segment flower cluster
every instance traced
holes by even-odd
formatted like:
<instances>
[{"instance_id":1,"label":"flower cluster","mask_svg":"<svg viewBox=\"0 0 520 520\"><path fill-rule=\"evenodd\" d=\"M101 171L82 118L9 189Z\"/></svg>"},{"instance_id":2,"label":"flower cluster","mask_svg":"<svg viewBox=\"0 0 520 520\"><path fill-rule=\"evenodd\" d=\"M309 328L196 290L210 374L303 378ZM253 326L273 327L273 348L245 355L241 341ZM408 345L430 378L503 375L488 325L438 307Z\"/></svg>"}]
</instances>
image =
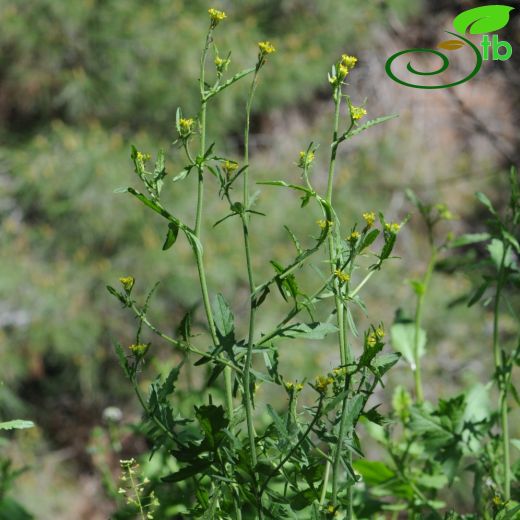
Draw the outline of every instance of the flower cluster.
<instances>
[{"instance_id":1,"label":"flower cluster","mask_svg":"<svg viewBox=\"0 0 520 520\"><path fill-rule=\"evenodd\" d=\"M318 392L323 393L321 394L326 393L327 390L330 384L334 382L333 378L329 376L318 376L315 381L315 387Z\"/></svg>"},{"instance_id":2,"label":"flower cluster","mask_svg":"<svg viewBox=\"0 0 520 520\"><path fill-rule=\"evenodd\" d=\"M347 239L349 242L354 243L360 238L361 234L357 231L353 231L349 236Z\"/></svg>"},{"instance_id":3,"label":"flower cluster","mask_svg":"<svg viewBox=\"0 0 520 520\"><path fill-rule=\"evenodd\" d=\"M213 8L209 8L208 12L210 16L210 23L213 28L217 26L219 22L223 21L227 16L225 12Z\"/></svg>"},{"instance_id":4,"label":"flower cluster","mask_svg":"<svg viewBox=\"0 0 520 520\"><path fill-rule=\"evenodd\" d=\"M355 106L351 106L350 113L351 111L351 116L352 120L356 121L364 117L367 113L366 109L359 107Z\"/></svg>"},{"instance_id":5,"label":"flower cluster","mask_svg":"<svg viewBox=\"0 0 520 520\"><path fill-rule=\"evenodd\" d=\"M124 277L120 277L119 280L127 294L129 294L134 286L135 280L132 276L128 276Z\"/></svg>"},{"instance_id":6,"label":"flower cluster","mask_svg":"<svg viewBox=\"0 0 520 520\"><path fill-rule=\"evenodd\" d=\"M179 136L183 139L187 139L193 132L194 120L191 118L180 118L178 122L178 130Z\"/></svg>"},{"instance_id":7,"label":"flower cluster","mask_svg":"<svg viewBox=\"0 0 520 520\"><path fill-rule=\"evenodd\" d=\"M368 334L366 338L366 346L370 348L372 348L376 346L379 340L383 338L385 334L383 328L380 326L373 331Z\"/></svg>"},{"instance_id":8,"label":"flower cluster","mask_svg":"<svg viewBox=\"0 0 520 520\"><path fill-rule=\"evenodd\" d=\"M218 56L217 55L214 61L217 71L217 75L222 75L227 69L231 61L229 57L227 58L222 58Z\"/></svg>"},{"instance_id":9,"label":"flower cluster","mask_svg":"<svg viewBox=\"0 0 520 520\"><path fill-rule=\"evenodd\" d=\"M324 220L322 219L315 222L321 227L319 228L325 229L332 226L333 224L333 222L328 220Z\"/></svg>"},{"instance_id":10,"label":"flower cluster","mask_svg":"<svg viewBox=\"0 0 520 520\"><path fill-rule=\"evenodd\" d=\"M234 161L226 160L222 163L222 167L228 177L235 172L238 168L238 163Z\"/></svg>"},{"instance_id":11,"label":"flower cluster","mask_svg":"<svg viewBox=\"0 0 520 520\"><path fill-rule=\"evenodd\" d=\"M136 344L129 345L129 349L137 358L141 358L145 356L150 347L149 343L145 344L140 343Z\"/></svg>"},{"instance_id":12,"label":"flower cluster","mask_svg":"<svg viewBox=\"0 0 520 520\"><path fill-rule=\"evenodd\" d=\"M328 75L329 83L335 87L336 87L342 84L348 74L355 66L358 61L356 57L344 54L343 54L340 61L333 69L333 73Z\"/></svg>"},{"instance_id":13,"label":"flower cluster","mask_svg":"<svg viewBox=\"0 0 520 520\"><path fill-rule=\"evenodd\" d=\"M314 151L310 151L306 152L301 150L298 165L301 168L308 168L312 163L314 161L315 155Z\"/></svg>"},{"instance_id":14,"label":"flower cluster","mask_svg":"<svg viewBox=\"0 0 520 520\"><path fill-rule=\"evenodd\" d=\"M393 234L397 234L399 232L401 225L397 223L386 223L385 226L385 230Z\"/></svg>"},{"instance_id":15,"label":"flower cluster","mask_svg":"<svg viewBox=\"0 0 520 520\"><path fill-rule=\"evenodd\" d=\"M334 274L338 280L342 283L345 283L349 281L350 279L350 275L338 269L336 269L335 271L334 269Z\"/></svg>"},{"instance_id":16,"label":"flower cluster","mask_svg":"<svg viewBox=\"0 0 520 520\"><path fill-rule=\"evenodd\" d=\"M366 223L367 228L368 228L372 227L375 221L376 217L374 212L372 211L370 212L366 212L362 214L362 216Z\"/></svg>"},{"instance_id":17,"label":"flower cluster","mask_svg":"<svg viewBox=\"0 0 520 520\"><path fill-rule=\"evenodd\" d=\"M284 385L286 389L289 393L295 392L297 393L303 390L304 385L301 383L288 382L284 382Z\"/></svg>"},{"instance_id":18,"label":"flower cluster","mask_svg":"<svg viewBox=\"0 0 520 520\"><path fill-rule=\"evenodd\" d=\"M258 42L259 51L262 56L268 55L273 53L276 52L276 48L273 46L271 42L267 41L260 41L262 42Z\"/></svg>"}]
</instances>

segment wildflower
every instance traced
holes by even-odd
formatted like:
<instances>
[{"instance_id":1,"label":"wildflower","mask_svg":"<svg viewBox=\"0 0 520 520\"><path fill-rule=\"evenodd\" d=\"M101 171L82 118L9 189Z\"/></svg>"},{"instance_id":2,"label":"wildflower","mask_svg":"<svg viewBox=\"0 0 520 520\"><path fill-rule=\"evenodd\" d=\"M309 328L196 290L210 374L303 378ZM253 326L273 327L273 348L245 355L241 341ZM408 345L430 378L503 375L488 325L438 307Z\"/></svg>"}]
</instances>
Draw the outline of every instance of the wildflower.
<instances>
[{"instance_id":1,"label":"wildflower","mask_svg":"<svg viewBox=\"0 0 520 520\"><path fill-rule=\"evenodd\" d=\"M372 227L375 221L375 214L372 210L371 212L366 212L362 214L362 216L365 221L368 228Z\"/></svg>"},{"instance_id":2,"label":"wildflower","mask_svg":"<svg viewBox=\"0 0 520 520\"><path fill-rule=\"evenodd\" d=\"M360 107L352 106L351 109L351 116L354 121L358 120L365 116L367 112L364 108Z\"/></svg>"},{"instance_id":3,"label":"wildflower","mask_svg":"<svg viewBox=\"0 0 520 520\"><path fill-rule=\"evenodd\" d=\"M136 155L137 160L142 163L149 161L151 159L151 155L149 154L143 154L143 153L138 151Z\"/></svg>"},{"instance_id":4,"label":"wildflower","mask_svg":"<svg viewBox=\"0 0 520 520\"><path fill-rule=\"evenodd\" d=\"M495 494L492 500L495 506L499 506L503 505L503 502L500 496L496 494Z\"/></svg>"},{"instance_id":5,"label":"wildflower","mask_svg":"<svg viewBox=\"0 0 520 520\"><path fill-rule=\"evenodd\" d=\"M208 11L209 15L210 15L211 27L215 27L217 26L219 22L223 21L227 16L225 12L212 8L211 7Z\"/></svg>"},{"instance_id":6,"label":"wildflower","mask_svg":"<svg viewBox=\"0 0 520 520\"><path fill-rule=\"evenodd\" d=\"M345 367L337 367L339 368L334 368L332 371L334 376L337 377L345 376L347 373L347 368Z\"/></svg>"},{"instance_id":7,"label":"wildflower","mask_svg":"<svg viewBox=\"0 0 520 520\"><path fill-rule=\"evenodd\" d=\"M312 151L304 152L306 151L301 151L300 154L300 159L298 165L298 166L302 168L306 168L310 166L314 160L316 154Z\"/></svg>"},{"instance_id":8,"label":"wildflower","mask_svg":"<svg viewBox=\"0 0 520 520\"><path fill-rule=\"evenodd\" d=\"M179 133L181 138L186 138L191 134L193 130L194 120L191 118L180 118L178 122L178 127Z\"/></svg>"},{"instance_id":9,"label":"wildflower","mask_svg":"<svg viewBox=\"0 0 520 520\"><path fill-rule=\"evenodd\" d=\"M333 383L333 379L331 377L325 376L318 376L315 381L315 386L317 390L321 393L325 393L327 390L328 386L332 383Z\"/></svg>"},{"instance_id":10,"label":"wildflower","mask_svg":"<svg viewBox=\"0 0 520 520\"><path fill-rule=\"evenodd\" d=\"M377 340L376 335L372 332L368 334L366 342L367 346L371 348L375 347L377 343Z\"/></svg>"},{"instance_id":11,"label":"wildflower","mask_svg":"<svg viewBox=\"0 0 520 520\"><path fill-rule=\"evenodd\" d=\"M119 280L123 287L126 292L129 293L132 289L134 285L135 281L135 279L131 276L127 276L125 277L120 277Z\"/></svg>"},{"instance_id":12,"label":"wildflower","mask_svg":"<svg viewBox=\"0 0 520 520\"><path fill-rule=\"evenodd\" d=\"M354 68L358 60L356 57L344 54L343 53L340 64L350 70Z\"/></svg>"},{"instance_id":13,"label":"wildflower","mask_svg":"<svg viewBox=\"0 0 520 520\"><path fill-rule=\"evenodd\" d=\"M320 228L324 229L333 225L333 222L328 220L324 220L322 219L315 222L320 226Z\"/></svg>"},{"instance_id":14,"label":"wildflower","mask_svg":"<svg viewBox=\"0 0 520 520\"><path fill-rule=\"evenodd\" d=\"M397 223L386 223L385 226L385 230L393 234L397 234L399 231L401 226Z\"/></svg>"},{"instance_id":15,"label":"wildflower","mask_svg":"<svg viewBox=\"0 0 520 520\"><path fill-rule=\"evenodd\" d=\"M144 344L138 343L140 344L133 344L129 346L129 350L137 357L140 358L144 356L147 352L149 350L150 344Z\"/></svg>"},{"instance_id":16,"label":"wildflower","mask_svg":"<svg viewBox=\"0 0 520 520\"><path fill-rule=\"evenodd\" d=\"M238 163L234 161L226 160L223 164L223 168L228 177L234 172L236 171L238 167Z\"/></svg>"},{"instance_id":17,"label":"wildflower","mask_svg":"<svg viewBox=\"0 0 520 520\"><path fill-rule=\"evenodd\" d=\"M260 54L262 57L273 53L276 52L276 48L273 46L271 42L267 41L262 41L257 43L260 51Z\"/></svg>"},{"instance_id":18,"label":"wildflower","mask_svg":"<svg viewBox=\"0 0 520 520\"><path fill-rule=\"evenodd\" d=\"M221 74L226 71L229 65L231 60L228 58L221 58L217 56L214 61L215 65L217 69L217 74Z\"/></svg>"},{"instance_id":19,"label":"wildflower","mask_svg":"<svg viewBox=\"0 0 520 520\"><path fill-rule=\"evenodd\" d=\"M340 64L338 68L338 78L339 80L343 80L347 75L349 71L348 67L345 66Z\"/></svg>"},{"instance_id":20,"label":"wildflower","mask_svg":"<svg viewBox=\"0 0 520 520\"><path fill-rule=\"evenodd\" d=\"M382 339L385 335L384 329L380 326L376 328L375 332L376 336L380 339Z\"/></svg>"},{"instance_id":21,"label":"wildflower","mask_svg":"<svg viewBox=\"0 0 520 520\"><path fill-rule=\"evenodd\" d=\"M361 236L359 232L355 231L353 231L348 238L349 241L352 242L356 242L360 237Z\"/></svg>"},{"instance_id":22,"label":"wildflower","mask_svg":"<svg viewBox=\"0 0 520 520\"><path fill-rule=\"evenodd\" d=\"M334 275L341 281L339 282L345 283L349 281L350 279L350 275L338 269L337 269L334 271Z\"/></svg>"},{"instance_id":23,"label":"wildflower","mask_svg":"<svg viewBox=\"0 0 520 520\"><path fill-rule=\"evenodd\" d=\"M284 385L285 387L288 392L294 392L292 391L299 392L303 389L303 384L299 383L288 382L284 382Z\"/></svg>"}]
</instances>

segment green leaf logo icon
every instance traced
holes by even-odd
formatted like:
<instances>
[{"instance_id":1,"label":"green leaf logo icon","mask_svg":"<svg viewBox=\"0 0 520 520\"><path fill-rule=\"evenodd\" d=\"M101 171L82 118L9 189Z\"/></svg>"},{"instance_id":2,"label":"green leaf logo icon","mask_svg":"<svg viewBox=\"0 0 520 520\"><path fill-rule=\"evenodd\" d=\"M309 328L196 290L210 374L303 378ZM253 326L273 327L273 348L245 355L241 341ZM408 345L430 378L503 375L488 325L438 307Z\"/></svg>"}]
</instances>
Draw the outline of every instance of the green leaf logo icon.
<instances>
[{"instance_id":1,"label":"green leaf logo icon","mask_svg":"<svg viewBox=\"0 0 520 520\"><path fill-rule=\"evenodd\" d=\"M510 11L515 8L503 5L489 5L475 8L462 12L454 19L453 23L455 30L461 34L465 34L469 30L469 34L482 34L496 31L506 26L509 21Z\"/></svg>"}]
</instances>

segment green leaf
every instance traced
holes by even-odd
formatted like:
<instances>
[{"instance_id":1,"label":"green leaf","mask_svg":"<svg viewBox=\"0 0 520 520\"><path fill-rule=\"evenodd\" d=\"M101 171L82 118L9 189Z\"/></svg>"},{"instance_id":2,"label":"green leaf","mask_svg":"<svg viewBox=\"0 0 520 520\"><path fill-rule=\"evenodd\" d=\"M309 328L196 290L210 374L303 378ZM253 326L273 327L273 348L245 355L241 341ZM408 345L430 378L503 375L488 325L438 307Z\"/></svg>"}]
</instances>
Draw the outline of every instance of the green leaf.
<instances>
[{"instance_id":1,"label":"green leaf","mask_svg":"<svg viewBox=\"0 0 520 520\"><path fill-rule=\"evenodd\" d=\"M473 234L465 234L460 236L449 242L449 247L453 248L481 242L489 240L492 237L487 233L477 233Z\"/></svg>"},{"instance_id":2,"label":"green leaf","mask_svg":"<svg viewBox=\"0 0 520 520\"><path fill-rule=\"evenodd\" d=\"M379 229L374 229L368 233L367 234L363 240L359 250L360 252L362 251L371 245L377 238L380 233Z\"/></svg>"},{"instance_id":3,"label":"green leaf","mask_svg":"<svg viewBox=\"0 0 520 520\"><path fill-rule=\"evenodd\" d=\"M459 14L453 21L453 25L456 31L464 35L468 30L470 34L481 34L494 32L506 26L509 21L510 11L515 8L503 5L490 5L486 6L482 6L467 10Z\"/></svg>"},{"instance_id":4,"label":"green leaf","mask_svg":"<svg viewBox=\"0 0 520 520\"><path fill-rule=\"evenodd\" d=\"M483 204L484 204L489 211L494 215L496 215L496 212L491 202L487 196L481 192L476 192L475 195L478 200Z\"/></svg>"},{"instance_id":5,"label":"green leaf","mask_svg":"<svg viewBox=\"0 0 520 520\"><path fill-rule=\"evenodd\" d=\"M354 469L361 475L365 483L369 485L380 485L396 477L395 472L382 462L363 460L357 460L353 462Z\"/></svg>"},{"instance_id":6,"label":"green leaf","mask_svg":"<svg viewBox=\"0 0 520 520\"><path fill-rule=\"evenodd\" d=\"M497 239L493 239L487 247L489 254L498 271L501 267L503 254L504 254L504 243ZM504 260L504 267L513 267L515 263L514 257L510 248L508 248Z\"/></svg>"},{"instance_id":7,"label":"green leaf","mask_svg":"<svg viewBox=\"0 0 520 520\"><path fill-rule=\"evenodd\" d=\"M165 241L162 248L163 251L167 250L176 242L179 230L179 225L175 222L170 222L168 225L168 229Z\"/></svg>"},{"instance_id":8,"label":"green leaf","mask_svg":"<svg viewBox=\"0 0 520 520\"><path fill-rule=\"evenodd\" d=\"M387 353L378 355L372 360L371 365L374 368L378 369L379 376L381 377L401 359L401 353Z\"/></svg>"},{"instance_id":9,"label":"green leaf","mask_svg":"<svg viewBox=\"0 0 520 520\"><path fill-rule=\"evenodd\" d=\"M373 126L381 124L389 120L399 117L398 113L393 115L385 116L370 120L363 124L364 125L359 126L344 136L344 139L348 139L354 136L359 134Z\"/></svg>"},{"instance_id":10,"label":"green leaf","mask_svg":"<svg viewBox=\"0 0 520 520\"><path fill-rule=\"evenodd\" d=\"M414 353L415 345L415 323L395 323L391 328L391 342L394 349L403 355L413 368L415 367L415 357ZM420 327L418 337L417 352L418 358L422 357L425 353L426 339L426 332Z\"/></svg>"},{"instance_id":11,"label":"green leaf","mask_svg":"<svg viewBox=\"0 0 520 520\"><path fill-rule=\"evenodd\" d=\"M12 420L10 421L4 422L0 422L0 430L25 429L30 428L31 428L35 426L33 422L28 420Z\"/></svg>"},{"instance_id":12,"label":"green leaf","mask_svg":"<svg viewBox=\"0 0 520 520\"><path fill-rule=\"evenodd\" d=\"M224 338L233 333L234 329L234 318L230 306L222 294L218 293L216 297L214 298L212 308L213 306L214 321L218 331L222 338Z\"/></svg>"},{"instance_id":13,"label":"green leaf","mask_svg":"<svg viewBox=\"0 0 520 520\"><path fill-rule=\"evenodd\" d=\"M435 489L440 490L447 486L449 481L447 476L443 474L431 475L425 474L423 473L416 478L416 482L423 487Z\"/></svg>"},{"instance_id":14,"label":"green leaf","mask_svg":"<svg viewBox=\"0 0 520 520\"><path fill-rule=\"evenodd\" d=\"M322 323L316 322L307 324L303 323L299 323L283 328L278 331L277 335L284 337L294 338L315 339L323 339L326 335L334 333L338 331L338 329L335 325L328 323Z\"/></svg>"}]
</instances>

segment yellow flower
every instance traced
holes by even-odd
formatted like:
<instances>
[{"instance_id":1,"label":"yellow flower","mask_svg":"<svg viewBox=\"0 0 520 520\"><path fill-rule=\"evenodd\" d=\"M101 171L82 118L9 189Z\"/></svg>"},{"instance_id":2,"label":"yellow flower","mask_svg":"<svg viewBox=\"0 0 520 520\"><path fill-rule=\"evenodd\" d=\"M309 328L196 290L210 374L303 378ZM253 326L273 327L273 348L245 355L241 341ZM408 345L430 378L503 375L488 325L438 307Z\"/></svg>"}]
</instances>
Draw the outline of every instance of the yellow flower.
<instances>
[{"instance_id":1,"label":"yellow flower","mask_svg":"<svg viewBox=\"0 0 520 520\"><path fill-rule=\"evenodd\" d=\"M343 80L347 75L349 71L348 67L345 66L340 64L338 70L338 76L340 80Z\"/></svg>"},{"instance_id":2,"label":"yellow flower","mask_svg":"<svg viewBox=\"0 0 520 520\"><path fill-rule=\"evenodd\" d=\"M360 237L361 236L359 232L355 231L353 231L348 238L348 240L352 242L356 242Z\"/></svg>"},{"instance_id":3,"label":"yellow flower","mask_svg":"<svg viewBox=\"0 0 520 520\"><path fill-rule=\"evenodd\" d=\"M179 123L180 133L181 137L187 137L192 133L194 121L192 118L181 118L179 119Z\"/></svg>"},{"instance_id":4,"label":"yellow flower","mask_svg":"<svg viewBox=\"0 0 520 520\"><path fill-rule=\"evenodd\" d=\"M385 333L382 327L380 326L381 327L377 327L375 331L376 336L381 339L382 338L385 336Z\"/></svg>"},{"instance_id":5,"label":"yellow flower","mask_svg":"<svg viewBox=\"0 0 520 520\"><path fill-rule=\"evenodd\" d=\"M353 120L358 120L365 116L367 112L364 108L360 107L352 106L351 109L351 116Z\"/></svg>"},{"instance_id":6,"label":"yellow flower","mask_svg":"<svg viewBox=\"0 0 520 520\"><path fill-rule=\"evenodd\" d=\"M347 373L347 368L345 367L340 367L338 368L334 368L333 371L332 371L335 377L345 376Z\"/></svg>"},{"instance_id":7,"label":"yellow flower","mask_svg":"<svg viewBox=\"0 0 520 520\"><path fill-rule=\"evenodd\" d=\"M211 24L214 28L220 21L224 20L227 16L225 12L213 8L209 8L208 12L210 16Z\"/></svg>"},{"instance_id":8,"label":"yellow flower","mask_svg":"<svg viewBox=\"0 0 520 520\"><path fill-rule=\"evenodd\" d=\"M301 150L300 155L300 159L298 165L299 167L304 168L310 166L314 160L315 156L314 152L312 151L306 152Z\"/></svg>"},{"instance_id":9,"label":"yellow flower","mask_svg":"<svg viewBox=\"0 0 520 520\"><path fill-rule=\"evenodd\" d=\"M149 154L143 154L143 153L138 151L136 156L137 160L143 163L151 159L151 155Z\"/></svg>"},{"instance_id":10,"label":"yellow flower","mask_svg":"<svg viewBox=\"0 0 520 520\"><path fill-rule=\"evenodd\" d=\"M358 60L356 57L344 54L343 53L341 60L341 65L346 67L351 70L353 68L354 68Z\"/></svg>"},{"instance_id":11,"label":"yellow flower","mask_svg":"<svg viewBox=\"0 0 520 520\"><path fill-rule=\"evenodd\" d=\"M271 42L267 41L262 41L257 43L260 51L261 56L266 55L276 52L276 48L273 46Z\"/></svg>"},{"instance_id":12,"label":"yellow flower","mask_svg":"<svg viewBox=\"0 0 520 520\"><path fill-rule=\"evenodd\" d=\"M143 357L147 352L149 349L150 345L149 343L147 344L133 344L129 346L129 350L137 357Z\"/></svg>"},{"instance_id":13,"label":"yellow flower","mask_svg":"<svg viewBox=\"0 0 520 520\"><path fill-rule=\"evenodd\" d=\"M372 347L376 346L377 342L376 336L372 331L368 336L366 342L368 347Z\"/></svg>"},{"instance_id":14,"label":"yellow flower","mask_svg":"<svg viewBox=\"0 0 520 520\"><path fill-rule=\"evenodd\" d=\"M350 275L338 269L337 269L334 271L334 275L341 281L339 282L345 283L349 281L350 279Z\"/></svg>"},{"instance_id":15,"label":"yellow flower","mask_svg":"<svg viewBox=\"0 0 520 520\"><path fill-rule=\"evenodd\" d=\"M331 377L325 376L318 376L315 381L315 385L317 390L321 393L325 393L327 390L328 386L332 383L333 383L333 379Z\"/></svg>"},{"instance_id":16,"label":"yellow flower","mask_svg":"<svg viewBox=\"0 0 520 520\"><path fill-rule=\"evenodd\" d=\"M125 291L130 292L134 285L135 281L135 280L132 276L129 276L125 277L120 277L119 280L125 290Z\"/></svg>"},{"instance_id":17,"label":"yellow flower","mask_svg":"<svg viewBox=\"0 0 520 520\"><path fill-rule=\"evenodd\" d=\"M393 234L397 234L399 231L401 226L397 223L386 223L385 226L386 231L388 231Z\"/></svg>"},{"instance_id":18,"label":"yellow flower","mask_svg":"<svg viewBox=\"0 0 520 520\"><path fill-rule=\"evenodd\" d=\"M374 223L376 218L375 214L372 210L371 212L366 212L362 215L367 225L367 227L371 227Z\"/></svg>"},{"instance_id":19,"label":"yellow flower","mask_svg":"<svg viewBox=\"0 0 520 520\"><path fill-rule=\"evenodd\" d=\"M218 73L221 74L226 71L229 65L231 60L228 58L227 59L217 56L214 61Z\"/></svg>"},{"instance_id":20,"label":"yellow flower","mask_svg":"<svg viewBox=\"0 0 520 520\"><path fill-rule=\"evenodd\" d=\"M284 382L284 385L287 391L291 392L292 391L300 392L303 388L303 384L299 383L288 382Z\"/></svg>"},{"instance_id":21,"label":"yellow flower","mask_svg":"<svg viewBox=\"0 0 520 520\"><path fill-rule=\"evenodd\" d=\"M333 222L331 221L321 219L315 222L320 226L320 228L324 229L333 225Z\"/></svg>"},{"instance_id":22,"label":"yellow flower","mask_svg":"<svg viewBox=\"0 0 520 520\"><path fill-rule=\"evenodd\" d=\"M234 172L236 171L238 167L238 163L234 161L232 161L226 160L223 164L223 168L227 175L229 176Z\"/></svg>"}]
</instances>

